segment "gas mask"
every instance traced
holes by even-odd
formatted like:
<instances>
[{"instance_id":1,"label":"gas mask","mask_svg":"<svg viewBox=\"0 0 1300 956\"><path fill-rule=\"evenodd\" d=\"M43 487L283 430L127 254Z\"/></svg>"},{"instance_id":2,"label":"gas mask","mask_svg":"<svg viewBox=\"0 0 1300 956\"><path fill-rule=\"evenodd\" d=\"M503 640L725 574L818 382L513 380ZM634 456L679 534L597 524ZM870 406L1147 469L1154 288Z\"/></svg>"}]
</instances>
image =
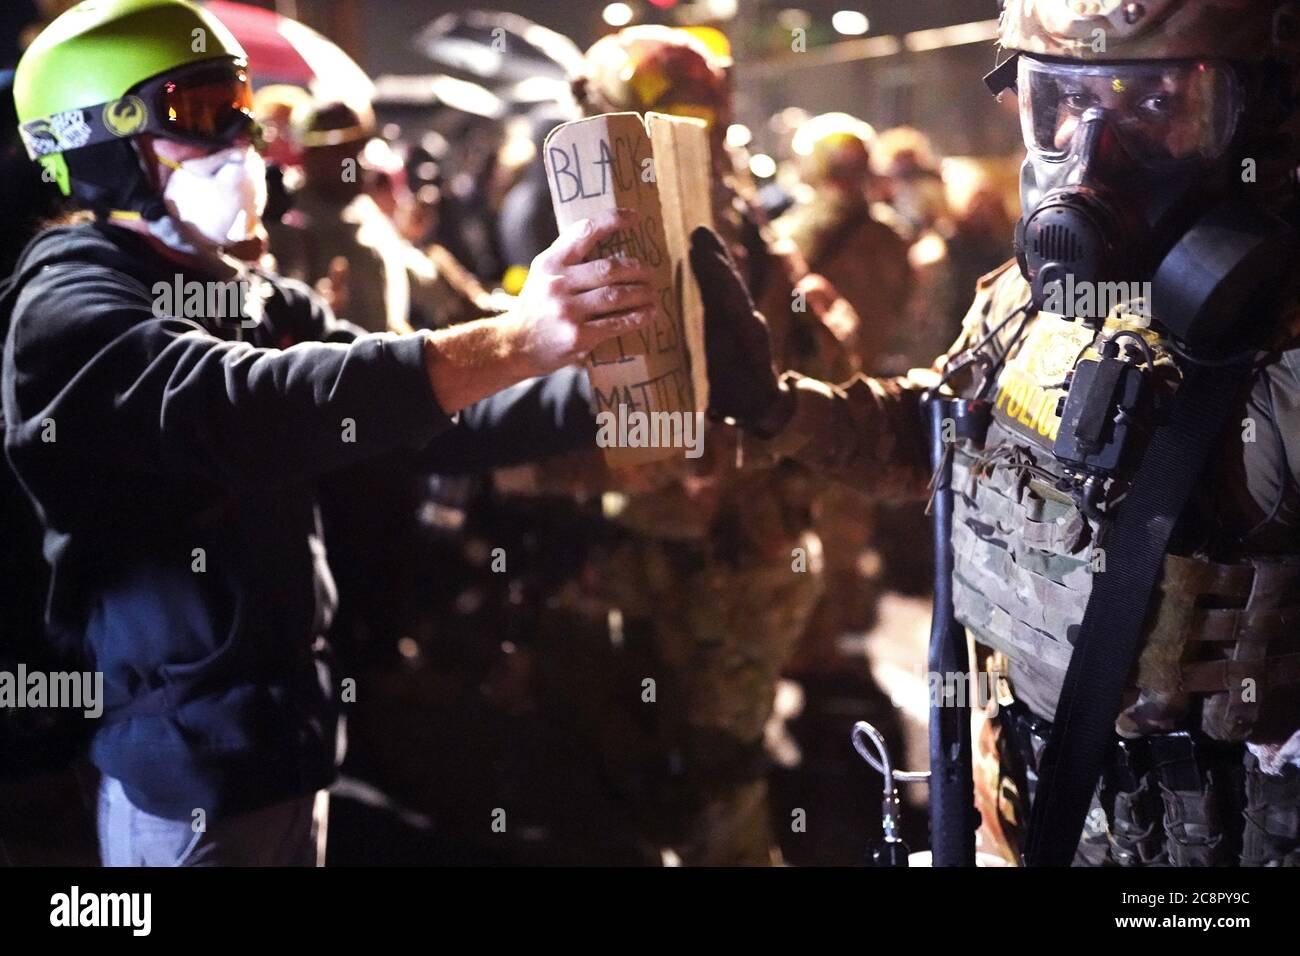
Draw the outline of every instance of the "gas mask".
<instances>
[{"instance_id":1,"label":"gas mask","mask_svg":"<svg viewBox=\"0 0 1300 956\"><path fill-rule=\"evenodd\" d=\"M1016 84L1027 156L1021 170L1022 217L1016 226L1015 247L1021 270L1030 283L1035 304L1067 316L1098 321L1106 316L1081 314L1071 307L1070 290L1090 284L1149 282L1160 263L1183 234L1227 192L1224 164L1243 110L1243 94L1236 74L1224 63L1184 61L1094 64L1041 60L1022 54L1018 59Z\"/></svg>"},{"instance_id":2,"label":"gas mask","mask_svg":"<svg viewBox=\"0 0 1300 956\"><path fill-rule=\"evenodd\" d=\"M224 246L252 238L255 234L267 201L267 182L265 162L252 146L232 146L213 153L171 165L173 170L162 195L169 215L215 245Z\"/></svg>"},{"instance_id":3,"label":"gas mask","mask_svg":"<svg viewBox=\"0 0 1300 956\"><path fill-rule=\"evenodd\" d=\"M1273 313L1267 303L1294 254L1294 234L1287 224L1233 189L1236 138L1246 110L1241 80L1232 66L1212 61L1166 61L1107 63L1043 60L1020 54L1016 82L1026 154L1021 177L1022 215L1014 235L1017 258L1037 308L1100 327L1114 306L1147 316L1186 361L1211 363L1252 352L1263 318ZM1149 348L1133 331L1118 331L1099 344L1100 358L1078 361L1072 372L1052 453L1083 480L1080 507L1092 517L1102 478L1119 468L1130 424L1143 418L1147 373L1154 364Z\"/></svg>"}]
</instances>

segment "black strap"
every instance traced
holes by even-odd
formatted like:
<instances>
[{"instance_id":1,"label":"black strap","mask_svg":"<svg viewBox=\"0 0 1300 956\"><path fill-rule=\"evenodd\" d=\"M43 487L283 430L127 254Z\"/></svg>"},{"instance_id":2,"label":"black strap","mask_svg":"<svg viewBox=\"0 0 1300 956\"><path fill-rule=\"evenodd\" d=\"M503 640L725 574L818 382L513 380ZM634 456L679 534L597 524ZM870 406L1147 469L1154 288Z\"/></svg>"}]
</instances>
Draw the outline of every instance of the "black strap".
<instances>
[{"instance_id":1,"label":"black strap","mask_svg":"<svg viewBox=\"0 0 1300 956\"><path fill-rule=\"evenodd\" d=\"M1167 421L1155 430L1123 503L1118 507L1105 545L1106 571L1096 573L1091 594L1067 670L1048 744L1044 752L1030 823L1026 860L1029 866L1068 866L1074 857L1090 802L1107 756L1115 742L1114 723L1139 652L1150 599L1156 587L1174 526L1200 479L1249 370L1249 362L1215 368L1196 365L1188 373L1172 401Z\"/></svg>"}]
</instances>

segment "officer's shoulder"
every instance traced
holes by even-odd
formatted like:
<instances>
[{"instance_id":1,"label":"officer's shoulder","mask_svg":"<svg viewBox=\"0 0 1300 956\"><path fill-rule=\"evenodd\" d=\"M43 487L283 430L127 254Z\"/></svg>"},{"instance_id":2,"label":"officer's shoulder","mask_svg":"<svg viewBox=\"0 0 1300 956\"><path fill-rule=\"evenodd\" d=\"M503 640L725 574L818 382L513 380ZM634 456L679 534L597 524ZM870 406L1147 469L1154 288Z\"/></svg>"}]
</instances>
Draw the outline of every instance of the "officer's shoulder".
<instances>
[{"instance_id":1,"label":"officer's shoulder","mask_svg":"<svg viewBox=\"0 0 1300 956\"><path fill-rule=\"evenodd\" d=\"M970 313L981 319L1008 314L1023 305L1029 299L1030 289L1013 258L977 279Z\"/></svg>"},{"instance_id":2,"label":"officer's shoulder","mask_svg":"<svg viewBox=\"0 0 1300 956\"><path fill-rule=\"evenodd\" d=\"M890 225L877 219L869 214L862 218L858 226L858 241L876 251L885 251L906 257L909 245L897 229Z\"/></svg>"},{"instance_id":3,"label":"officer's shoulder","mask_svg":"<svg viewBox=\"0 0 1300 956\"><path fill-rule=\"evenodd\" d=\"M887 227L900 241L909 246L916 238L914 229L892 206L884 202L872 202L869 207L871 219Z\"/></svg>"},{"instance_id":4,"label":"officer's shoulder","mask_svg":"<svg viewBox=\"0 0 1300 956\"><path fill-rule=\"evenodd\" d=\"M981 292L1000 286L1010 285L1017 280L1020 285L1025 286L1025 282L1019 271L1016 260L1012 258L981 276L976 283L976 291Z\"/></svg>"}]
</instances>

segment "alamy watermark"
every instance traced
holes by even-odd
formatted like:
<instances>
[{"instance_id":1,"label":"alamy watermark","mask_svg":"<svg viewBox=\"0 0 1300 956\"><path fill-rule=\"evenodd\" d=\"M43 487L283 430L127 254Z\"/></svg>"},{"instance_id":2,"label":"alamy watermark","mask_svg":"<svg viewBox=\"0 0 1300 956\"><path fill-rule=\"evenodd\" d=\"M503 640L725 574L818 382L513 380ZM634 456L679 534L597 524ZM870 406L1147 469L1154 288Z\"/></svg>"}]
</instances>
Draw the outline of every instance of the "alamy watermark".
<instances>
[{"instance_id":1,"label":"alamy watermark","mask_svg":"<svg viewBox=\"0 0 1300 956\"><path fill-rule=\"evenodd\" d=\"M103 672L58 672L30 671L20 662L14 672L0 670L0 709L47 708L81 709L86 718L99 718L103 712Z\"/></svg>"},{"instance_id":2,"label":"alamy watermark","mask_svg":"<svg viewBox=\"0 0 1300 956\"><path fill-rule=\"evenodd\" d=\"M936 707L969 707L987 711L992 715L997 714L998 700L998 682L1003 675L999 672L981 670L969 672L926 672L925 679L929 705Z\"/></svg>"},{"instance_id":3,"label":"alamy watermark","mask_svg":"<svg viewBox=\"0 0 1300 956\"><path fill-rule=\"evenodd\" d=\"M1150 319L1151 282L1095 282L1077 279L1068 272L1065 279L1049 282L1044 286L1045 298L1041 310L1058 315L1087 318L1105 318L1121 305L1125 312Z\"/></svg>"},{"instance_id":4,"label":"alamy watermark","mask_svg":"<svg viewBox=\"0 0 1300 956\"><path fill-rule=\"evenodd\" d=\"M631 409L625 404L619 404L617 411L601 411L595 416L598 429L596 441L600 448L682 448L687 459L699 459L703 454L704 430L704 415L700 412L651 412Z\"/></svg>"},{"instance_id":5,"label":"alamy watermark","mask_svg":"<svg viewBox=\"0 0 1300 956\"><path fill-rule=\"evenodd\" d=\"M248 305L252 302L251 283L244 279L200 281L186 280L183 274L177 273L171 282L161 281L154 283L152 309L155 318L173 317L200 320L220 320L249 326L257 324L251 317Z\"/></svg>"},{"instance_id":6,"label":"alamy watermark","mask_svg":"<svg viewBox=\"0 0 1300 956\"><path fill-rule=\"evenodd\" d=\"M95 928L112 927L131 928L133 936L149 936L151 931L151 893L145 892L98 893L81 891L78 885L72 885L68 893L56 893L51 896L50 925L56 927L91 927Z\"/></svg>"}]
</instances>

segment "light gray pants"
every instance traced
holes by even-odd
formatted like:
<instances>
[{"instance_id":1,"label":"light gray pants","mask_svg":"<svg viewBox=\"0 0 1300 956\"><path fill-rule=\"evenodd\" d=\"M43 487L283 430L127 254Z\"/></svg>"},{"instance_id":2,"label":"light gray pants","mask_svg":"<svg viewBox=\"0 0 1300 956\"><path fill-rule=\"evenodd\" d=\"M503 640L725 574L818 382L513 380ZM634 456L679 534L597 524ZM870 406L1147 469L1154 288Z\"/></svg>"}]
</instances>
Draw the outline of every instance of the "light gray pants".
<instances>
[{"instance_id":1,"label":"light gray pants","mask_svg":"<svg viewBox=\"0 0 1300 956\"><path fill-rule=\"evenodd\" d=\"M107 867L138 866L324 866L328 791L323 791L217 821L207 821L203 829L196 831L192 820L174 820L153 816L132 804L118 780L104 775L99 786L98 809L98 831L102 864Z\"/></svg>"}]
</instances>

